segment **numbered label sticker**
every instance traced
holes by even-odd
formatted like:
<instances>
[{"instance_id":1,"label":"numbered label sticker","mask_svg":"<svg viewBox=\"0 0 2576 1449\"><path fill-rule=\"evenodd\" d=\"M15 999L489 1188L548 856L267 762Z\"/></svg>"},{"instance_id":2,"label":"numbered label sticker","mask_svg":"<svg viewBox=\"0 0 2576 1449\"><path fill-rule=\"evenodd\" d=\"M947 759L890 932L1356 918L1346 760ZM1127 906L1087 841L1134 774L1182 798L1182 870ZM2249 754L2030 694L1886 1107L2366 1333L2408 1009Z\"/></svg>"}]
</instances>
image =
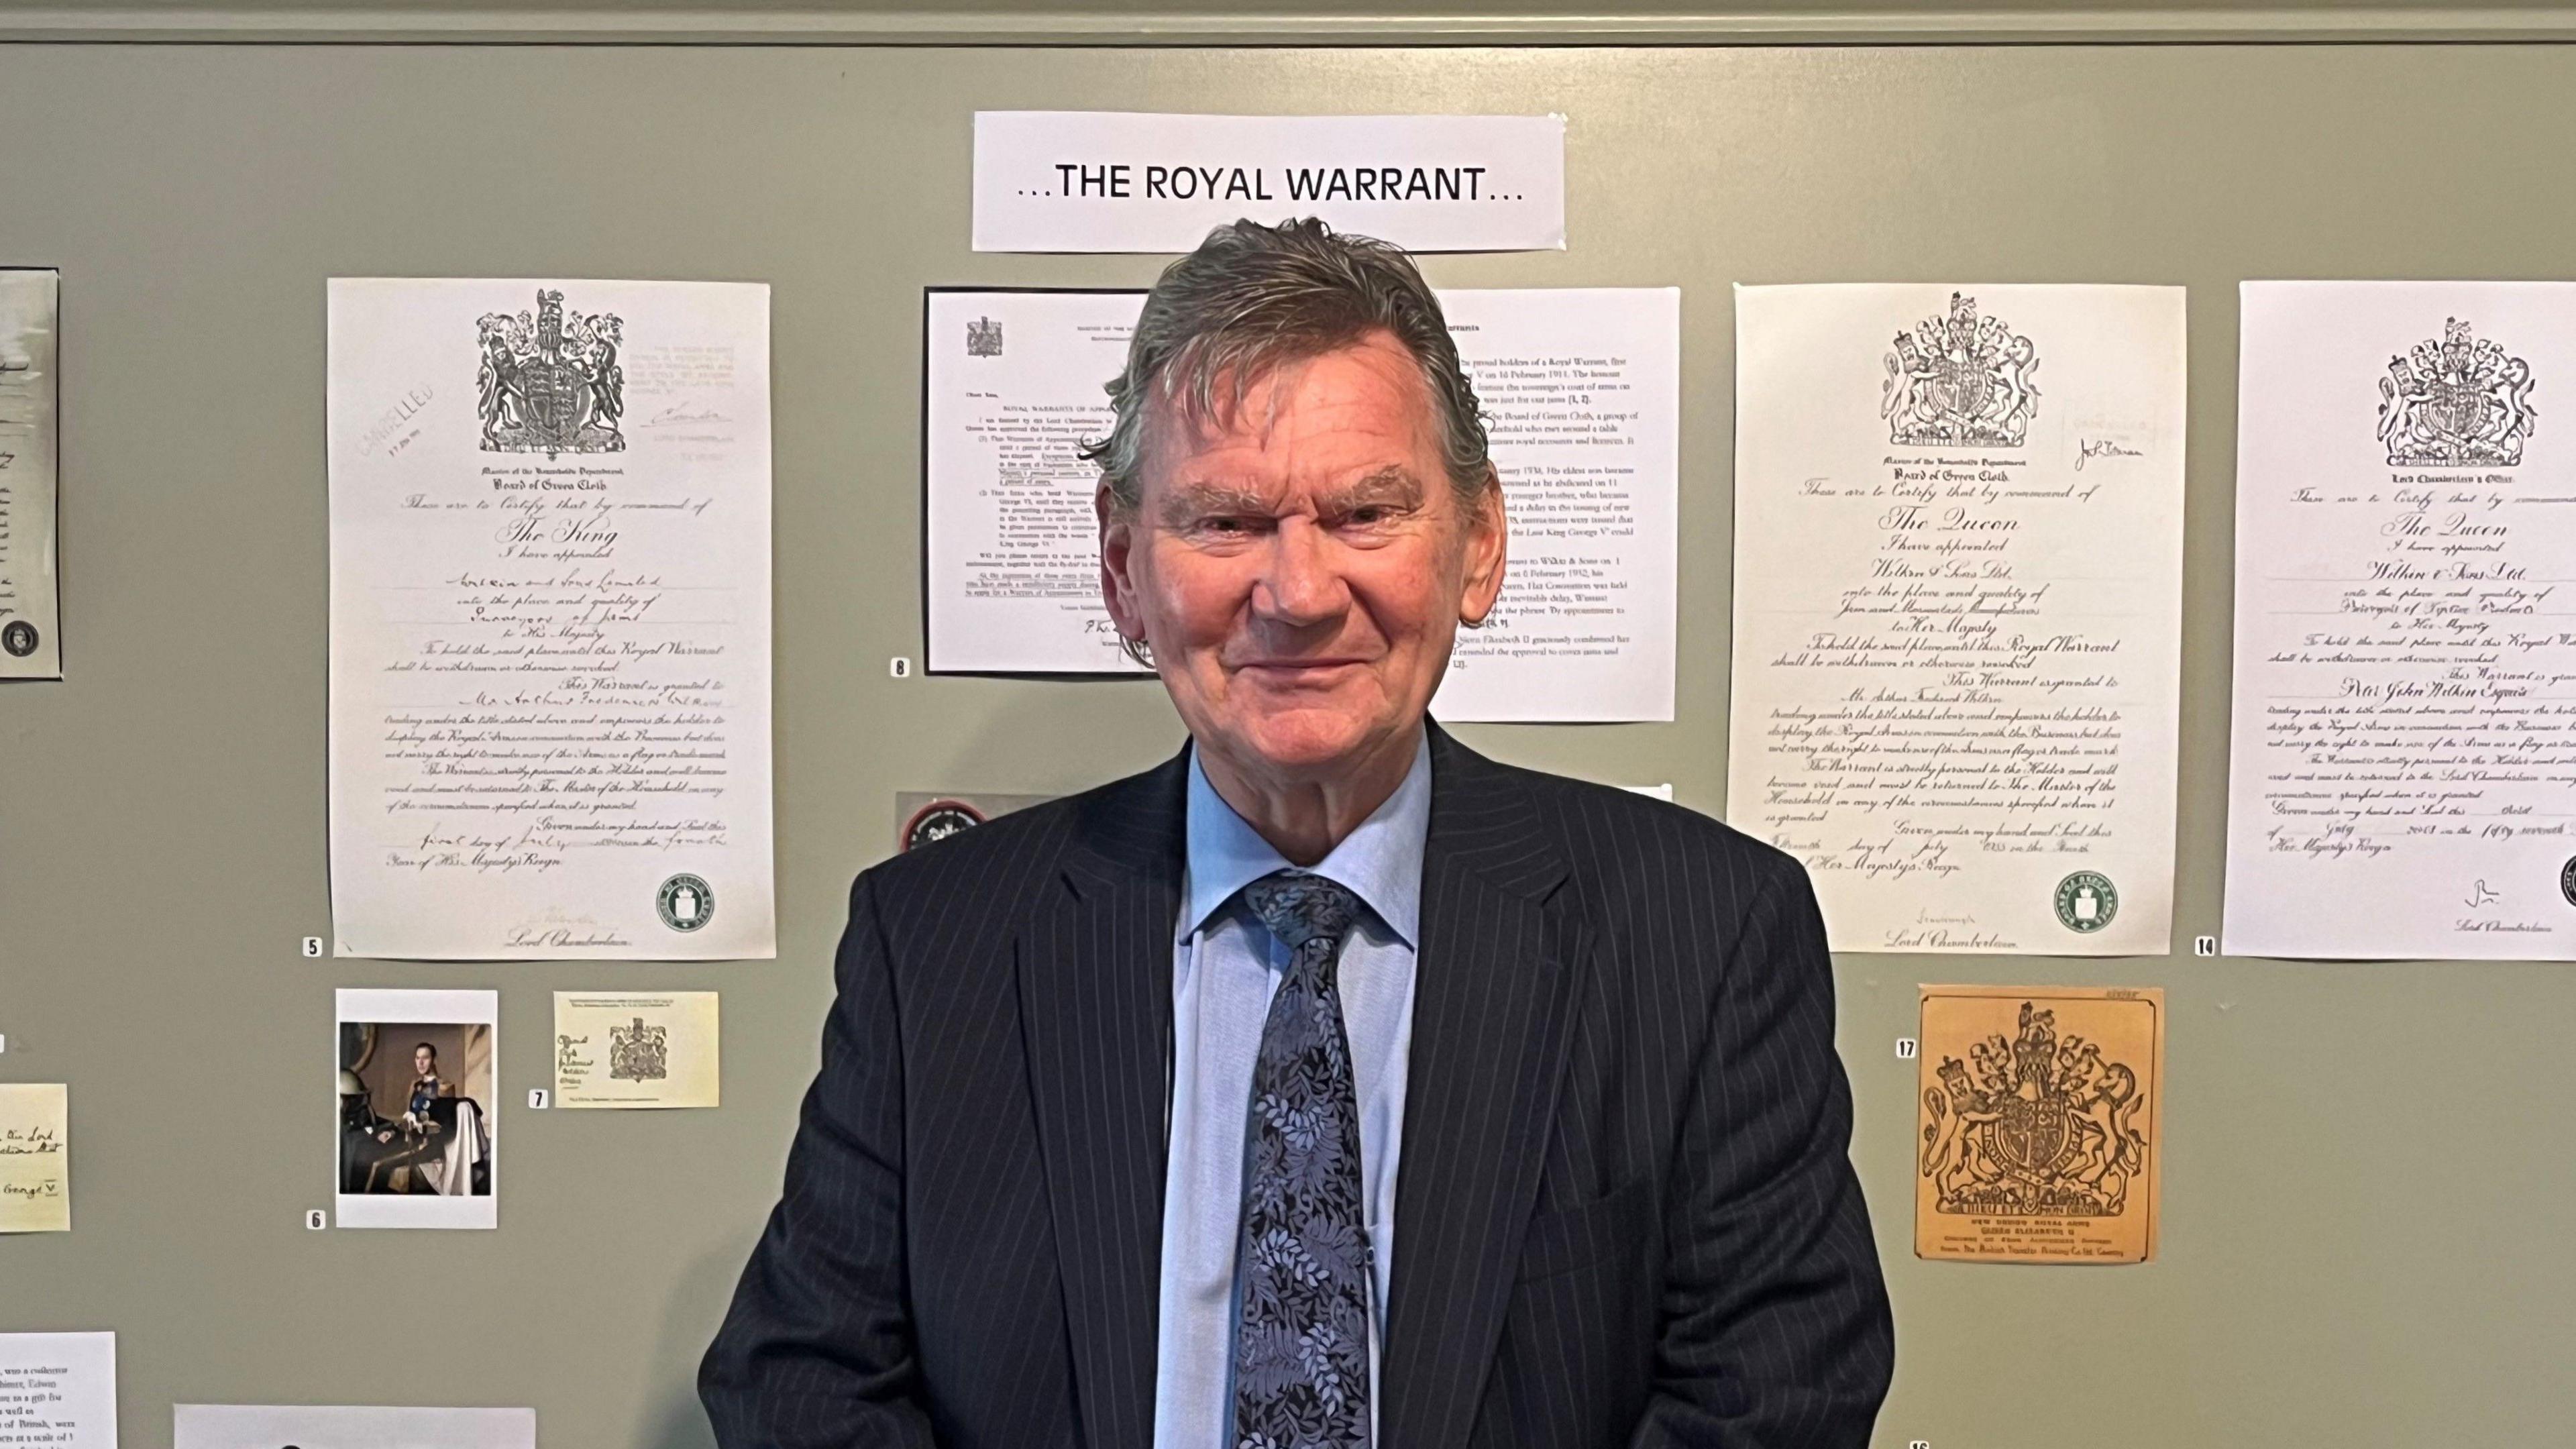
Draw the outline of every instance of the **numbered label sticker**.
<instances>
[{"instance_id":1,"label":"numbered label sticker","mask_svg":"<svg viewBox=\"0 0 2576 1449\"><path fill-rule=\"evenodd\" d=\"M903 679L910 677L912 670L912 661L906 656L895 656L890 661L889 670L890 678Z\"/></svg>"},{"instance_id":2,"label":"numbered label sticker","mask_svg":"<svg viewBox=\"0 0 2576 1449\"><path fill-rule=\"evenodd\" d=\"M1912 1060L1917 1057L1919 1048L1918 1039L1911 1037L1899 1037L1895 1044L1895 1056L1901 1060Z\"/></svg>"},{"instance_id":3,"label":"numbered label sticker","mask_svg":"<svg viewBox=\"0 0 2576 1449\"><path fill-rule=\"evenodd\" d=\"M311 1209L305 1216L305 1227L309 1230L322 1230L328 1227L327 1217L325 1211L320 1209Z\"/></svg>"},{"instance_id":4,"label":"numbered label sticker","mask_svg":"<svg viewBox=\"0 0 2576 1449\"><path fill-rule=\"evenodd\" d=\"M323 942L320 936L305 936L301 942L301 954L307 958L319 958L323 953Z\"/></svg>"},{"instance_id":5,"label":"numbered label sticker","mask_svg":"<svg viewBox=\"0 0 2576 1449\"><path fill-rule=\"evenodd\" d=\"M2215 957L2218 953L2218 939L2211 935L2198 935L2194 941L2194 950L2196 955L2202 957Z\"/></svg>"},{"instance_id":6,"label":"numbered label sticker","mask_svg":"<svg viewBox=\"0 0 2576 1449\"><path fill-rule=\"evenodd\" d=\"M533 1110L546 1110L549 1106L550 1099L547 1089L537 1088L530 1090L528 1094L528 1107Z\"/></svg>"},{"instance_id":7,"label":"numbered label sticker","mask_svg":"<svg viewBox=\"0 0 2576 1449\"><path fill-rule=\"evenodd\" d=\"M1908 1449L1931 1449L1931 1441L1919 1439L1908 1440Z\"/></svg>"}]
</instances>

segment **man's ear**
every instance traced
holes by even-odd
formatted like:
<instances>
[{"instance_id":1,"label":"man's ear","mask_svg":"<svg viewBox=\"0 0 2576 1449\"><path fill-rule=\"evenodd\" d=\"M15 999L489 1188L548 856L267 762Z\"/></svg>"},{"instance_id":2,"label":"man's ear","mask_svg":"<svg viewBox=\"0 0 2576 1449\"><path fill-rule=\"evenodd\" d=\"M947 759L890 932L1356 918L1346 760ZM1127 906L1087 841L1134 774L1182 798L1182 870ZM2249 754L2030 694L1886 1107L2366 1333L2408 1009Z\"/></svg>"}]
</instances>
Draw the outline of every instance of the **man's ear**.
<instances>
[{"instance_id":1,"label":"man's ear","mask_svg":"<svg viewBox=\"0 0 2576 1449\"><path fill-rule=\"evenodd\" d=\"M1137 524L1132 516L1122 515L1110 484L1104 477L1095 493L1095 514L1099 530L1103 600L1116 628L1125 639L1141 640L1144 633L1138 586L1132 571Z\"/></svg>"},{"instance_id":2,"label":"man's ear","mask_svg":"<svg viewBox=\"0 0 2576 1449\"><path fill-rule=\"evenodd\" d=\"M1461 622L1471 626L1480 625L1492 612L1505 576L1507 557L1507 527L1499 479L1490 466L1466 522L1464 582L1459 609Z\"/></svg>"}]
</instances>

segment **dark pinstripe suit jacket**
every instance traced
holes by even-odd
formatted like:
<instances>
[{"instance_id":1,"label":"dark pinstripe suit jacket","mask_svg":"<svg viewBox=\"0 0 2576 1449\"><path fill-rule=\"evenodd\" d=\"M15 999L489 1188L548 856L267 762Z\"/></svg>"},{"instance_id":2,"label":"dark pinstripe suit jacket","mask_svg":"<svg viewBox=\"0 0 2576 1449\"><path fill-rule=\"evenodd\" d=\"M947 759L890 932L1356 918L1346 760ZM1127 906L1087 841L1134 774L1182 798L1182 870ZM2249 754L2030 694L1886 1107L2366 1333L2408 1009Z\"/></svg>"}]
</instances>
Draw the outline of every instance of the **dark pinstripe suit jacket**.
<instances>
[{"instance_id":1,"label":"dark pinstripe suit jacket","mask_svg":"<svg viewBox=\"0 0 2576 1449\"><path fill-rule=\"evenodd\" d=\"M1892 1329L1864 1205L1847 1157L1850 1099L1834 1048L1830 966L1814 897L1796 861L1700 815L1640 796L1489 762L1435 729L1409 1092L1379 1411L1380 1449L1661 1446L1755 1449L1865 1445L1892 1368ZM963 1449L1146 1449L1151 1444L1175 917L1183 858L1184 758L1151 772L1008 817L869 870L855 883L819 1076L807 1096L783 1192L701 1371L701 1393L726 1449L943 1445Z\"/></svg>"}]
</instances>

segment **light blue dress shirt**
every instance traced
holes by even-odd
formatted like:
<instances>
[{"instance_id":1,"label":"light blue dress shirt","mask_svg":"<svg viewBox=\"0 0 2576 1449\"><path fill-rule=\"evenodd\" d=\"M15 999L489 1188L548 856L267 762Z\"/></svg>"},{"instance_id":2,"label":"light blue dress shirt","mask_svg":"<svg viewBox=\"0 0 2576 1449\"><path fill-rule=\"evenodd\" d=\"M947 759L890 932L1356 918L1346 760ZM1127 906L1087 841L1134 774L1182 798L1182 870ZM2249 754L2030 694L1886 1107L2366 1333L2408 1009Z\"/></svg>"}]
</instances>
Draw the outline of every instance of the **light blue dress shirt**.
<instances>
[{"instance_id":1,"label":"light blue dress shirt","mask_svg":"<svg viewBox=\"0 0 2576 1449\"><path fill-rule=\"evenodd\" d=\"M1214 791L1193 752L1189 770L1183 902L1176 927L1173 1061L1162 1243L1154 1445L1159 1449L1232 1449L1231 1350L1235 1318L1236 1264L1251 1082L1269 1005L1291 955L1236 895L1244 885L1290 865ZM1337 971L1359 1107L1365 1225L1372 1249L1370 1372L1372 1429L1394 1245L1396 1185L1413 1014L1422 866L1431 802L1427 734L1398 790L1310 870L1349 888L1367 907L1343 947Z\"/></svg>"}]
</instances>

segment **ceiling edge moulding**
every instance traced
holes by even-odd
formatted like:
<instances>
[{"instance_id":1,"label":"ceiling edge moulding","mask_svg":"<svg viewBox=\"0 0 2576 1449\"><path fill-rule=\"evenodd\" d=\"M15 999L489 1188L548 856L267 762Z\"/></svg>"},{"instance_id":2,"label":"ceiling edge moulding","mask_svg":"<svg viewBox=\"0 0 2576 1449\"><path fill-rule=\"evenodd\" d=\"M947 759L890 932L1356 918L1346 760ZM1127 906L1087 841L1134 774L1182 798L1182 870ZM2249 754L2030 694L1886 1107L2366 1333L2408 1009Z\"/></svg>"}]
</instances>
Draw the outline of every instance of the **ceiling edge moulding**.
<instances>
[{"instance_id":1,"label":"ceiling edge moulding","mask_svg":"<svg viewBox=\"0 0 2576 1449\"><path fill-rule=\"evenodd\" d=\"M148 7L37 7L0 3L0 42L1034 45L1608 45L2503 42L2576 41L2576 8L2106 8L2067 10L1624 12L1487 14L1461 9L1375 14L1084 11L1066 7L1016 10L724 9L309 7L238 9L198 3Z\"/></svg>"}]
</instances>

